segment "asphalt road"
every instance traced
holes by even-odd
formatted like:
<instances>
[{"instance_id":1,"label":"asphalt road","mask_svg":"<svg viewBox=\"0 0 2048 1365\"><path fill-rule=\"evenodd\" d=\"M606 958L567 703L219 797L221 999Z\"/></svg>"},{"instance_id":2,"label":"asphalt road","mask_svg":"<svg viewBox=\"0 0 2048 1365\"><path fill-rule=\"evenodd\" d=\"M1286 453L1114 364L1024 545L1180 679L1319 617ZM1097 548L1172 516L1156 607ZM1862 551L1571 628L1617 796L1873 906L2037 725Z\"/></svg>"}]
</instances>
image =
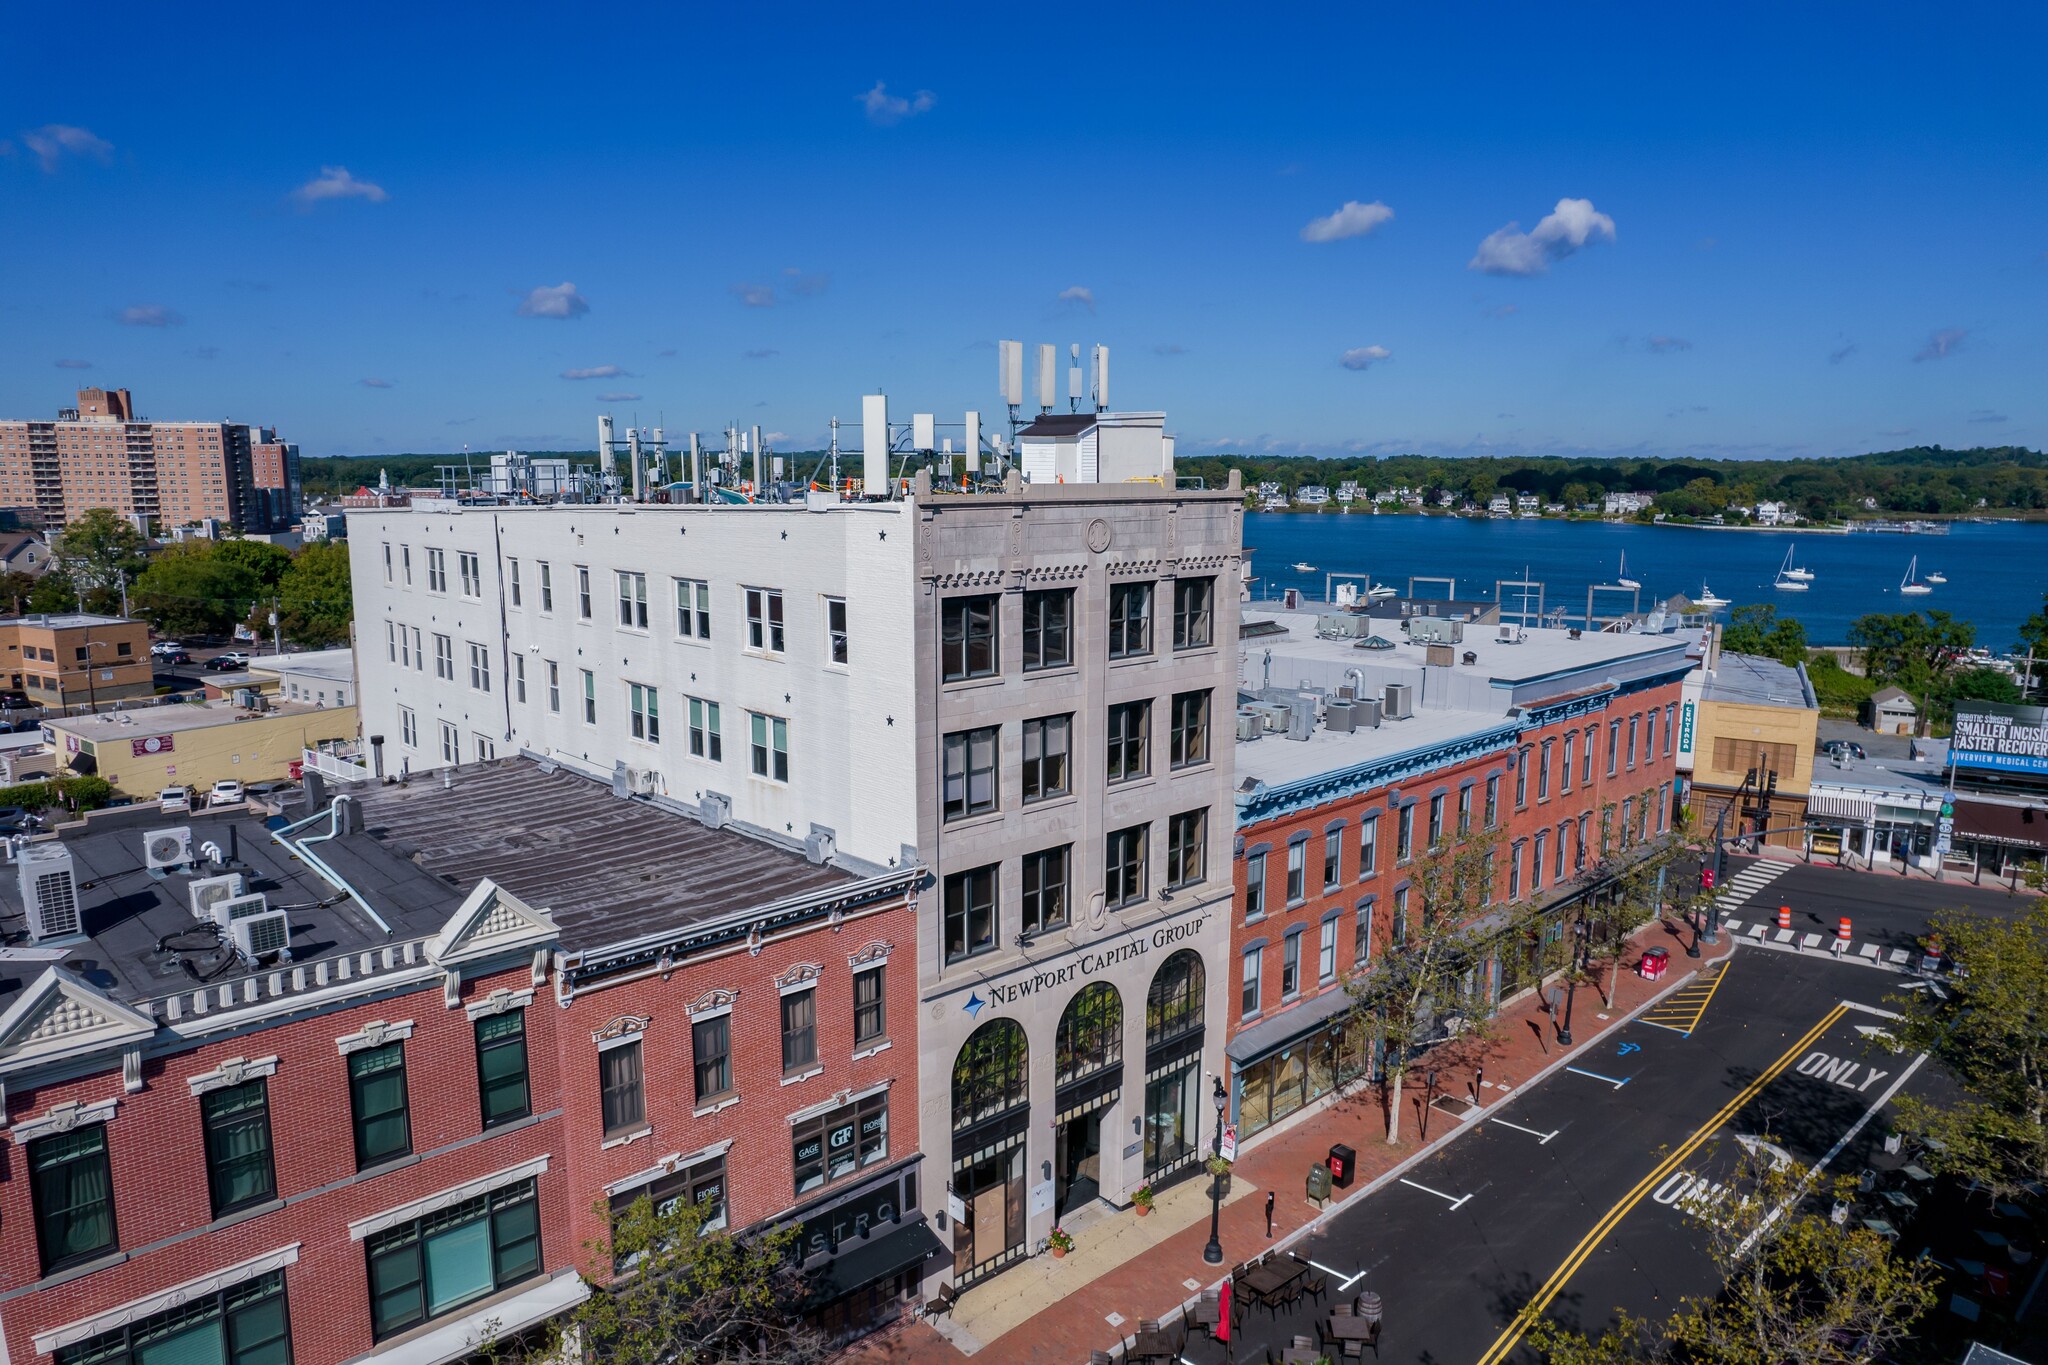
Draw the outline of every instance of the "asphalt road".
<instances>
[{"instance_id":1,"label":"asphalt road","mask_svg":"<svg viewBox=\"0 0 2048 1365\"><path fill-rule=\"evenodd\" d=\"M1792 908L1794 930L1834 935L1839 917L1849 916L1856 942L1876 941L1885 947L1913 948L1926 932L1933 913L1949 908L1997 917L2016 916L2028 902L2026 894L2014 895L1997 886L1975 886L1960 877L1937 883L1922 876L1855 870L1818 863L1795 865L1765 887L1752 903L1732 915L1747 924L1783 904ZM1728 874L1731 878L1753 860L1730 858Z\"/></svg>"},{"instance_id":2,"label":"asphalt road","mask_svg":"<svg viewBox=\"0 0 2048 1365\"><path fill-rule=\"evenodd\" d=\"M1301 1333L1313 1337L1329 1305L1371 1289L1385 1301L1382 1359L1444 1365L1536 1360L1512 1326L1533 1297L1554 1320L1597 1330L1619 1309L1658 1319L1716 1283L1699 1228L1677 1208L1696 1180L1714 1181L1735 1157L1737 1136L1768 1137L1804 1166L1821 1159L1902 1082L1913 1093L1942 1083L1932 1072L1886 1053L1857 1029L1881 1026L1885 997L1902 986L1902 977L1862 966L1747 947L1737 950L1690 1031L1631 1022L1529 1091L1502 1097L1490 1089L1477 1128L1370 1196L1348 1206L1300 1250L1329 1276L1329 1296L1277 1315L1252 1307L1240 1327L1233 1359L1256 1360ZM1852 1173L1869 1164L1885 1129L1878 1115L1836 1154L1829 1169ZM1221 1345L1192 1341L1186 1359L1201 1365L1225 1360ZM1225 1247L1232 1262L1254 1249Z\"/></svg>"}]
</instances>

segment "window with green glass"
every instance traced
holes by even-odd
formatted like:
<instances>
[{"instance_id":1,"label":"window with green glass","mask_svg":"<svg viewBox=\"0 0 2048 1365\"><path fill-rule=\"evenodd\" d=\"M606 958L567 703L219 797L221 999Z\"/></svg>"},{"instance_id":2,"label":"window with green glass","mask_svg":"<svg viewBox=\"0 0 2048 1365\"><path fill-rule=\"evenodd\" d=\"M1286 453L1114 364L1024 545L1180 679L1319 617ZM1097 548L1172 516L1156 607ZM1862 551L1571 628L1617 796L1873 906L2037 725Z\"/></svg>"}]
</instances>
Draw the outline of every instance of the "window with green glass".
<instances>
[{"instance_id":1,"label":"window with green glass","mask_svg":"<svg viewBox=\"0 0 2048 1365\"><path fill-rule=\"evenodd\" d=\"M283 1273L277 1271L238 1283L55 1351L55 1365L291 1365L291 1348Z\"/></svg>"},{"instance_id":2,"label":"window with green glass","mask_svg":"<svg viewBox=\"0 0 2048 1365\"><path fill-rule=\"evenodd\" d=\"M349 1058L350 1089L357 1165L359 1170L410 1153L410 1140L403 1043L394 1043L353 1053Z\"/></svg>"},{"instance_id":3,"label":"window with green glass","mask_svg":"<svg viewBox=\"0 0 2048 1365\"><path fill-rule=\"evenodd\" d=\"M118 1245L105 1126L97 1123L30 1142L27 1154L43 1274L96 1257Z\"/></svg>"},{"instance_id":4,"label":"window with green glass","mask_svg":"<svg viewBox=\"0 0 2048 1365\"><path fill-rule=\"evenodd\" d=\"M212 1210L215 1217L274 1198L275 1184L266 1079L258 1078L245 1083L210 1091L200 1097Z\"/></svg>"},{"instance_id":5,"label":"window with green glass","mask_svg":"<svg viewBox=\"0 0 2048 1365\"><path fill-rule=\"evenodd\" d=\"M380 1340L540 1274L542 1264L536 1185L529 1179L384 1230L366 1239L373 1335Z\"/></svg>"},{"instance_id":6,"label":"window with green glass","mask_svg":"<svg viewBox=\"0 0 2048 1365\"><path fill-rule=\"evenodd\" d=\"M527 1053L523 1011L512 1011L479 1017L475 1025L476 1043L483 1125L487 1128L529 1116L530 1106Z\"/></svg>"}]
</instances>

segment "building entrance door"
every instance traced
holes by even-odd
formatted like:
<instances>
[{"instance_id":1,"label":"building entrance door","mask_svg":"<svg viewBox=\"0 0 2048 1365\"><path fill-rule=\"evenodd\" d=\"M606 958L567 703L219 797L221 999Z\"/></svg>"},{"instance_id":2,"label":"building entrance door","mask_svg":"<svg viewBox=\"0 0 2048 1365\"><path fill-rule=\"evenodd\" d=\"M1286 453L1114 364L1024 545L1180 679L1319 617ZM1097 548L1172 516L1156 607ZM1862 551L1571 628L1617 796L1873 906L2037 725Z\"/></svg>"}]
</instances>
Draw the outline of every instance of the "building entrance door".
<instances>
[{"instance_id":1,"label":"building entrance door","mask_svg":"<svg viewBox=\"0 0 2048 1365\"><path fill-rule=\"evenodd\" d=\"M1098 1108L1062 1124L1057 1135L1055 1204L1057 1216L1065 1217L1097 1198L1100 1192L1101 1126L1104 1109Z\"/></svg>"}]
</instances>

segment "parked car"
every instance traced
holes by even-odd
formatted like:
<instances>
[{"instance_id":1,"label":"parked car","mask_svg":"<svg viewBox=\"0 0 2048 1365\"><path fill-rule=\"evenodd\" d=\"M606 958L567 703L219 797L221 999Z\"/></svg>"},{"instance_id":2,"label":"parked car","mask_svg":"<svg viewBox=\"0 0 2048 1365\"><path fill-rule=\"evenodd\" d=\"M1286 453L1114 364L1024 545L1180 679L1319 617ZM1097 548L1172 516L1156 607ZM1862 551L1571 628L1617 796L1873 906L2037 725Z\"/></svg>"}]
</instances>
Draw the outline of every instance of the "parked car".
<instances>
[{"instance_id":1,"label":"parked car","mask_svg":"<svg viewBox=\"0 0 2048 1365\"><path fill-rule=\"evenodd\" d=\"M41 729L42 722L34 717L23 718L7 716L0 718L0 733L24 733Z\"/></svg>"},{"instance_id":2,"label":"parked car","mask_svg":"<svg viewBox=\"0 0 2048 1365\"><path fill-rule=\"evenodd\" d=\"M1867 758L1865 750L1858 742L1844 739L1831 739L1821 744L1821 752L1829 756L1844 755L1860 760Z\"/></svg>"},{"instance_id":3,"label":"parked car","mask_svg":"<svg viewBox=\"0 0 2048 1365\"><path fill-rule=\"evenodd\" d=\"M160 653L153 651L153 658L156 663L168 665L188 665L194 662L192 656L182 648L178 648Z\"/></svg>"},{"instance_id":4,"label":"parked car","mask_svg":"<svg viewBox=\"0 0 2048 1365\"><path fill-rule=\"evenodd\" d=\"M16 689L0 689L0 708L11 709L28 708L34 705L23 691Z\"/></svg>"},{"instance_id":5,"label":"parked car","mask_svg":"<svg viewBox=\"0 0 2048 1365\"><path fill-rule=\"evenodd\" d=\"M230 671L246 669L250 662L249 655L240 651L227 651L206 662L205 667L208 671Z\"/></svg>"},{"instance_id":6,"label":"parked car","mask_svg":"<svg viewBox=\"0 0 2048 1365\"><path fill-rule=\"evenodd\" d=\"M41 830L45 820L38 814L20 806L0 806L0 837L11 837L17 834L33 834Z\"/></svg>"},{"instance_id":7,"label":"parked car","mask_svg":"<svg viewBox=\"0 0 2048 1365\"><path fill-rule=\"evenodd\" d=\"M159 793L158 801L159 809L165 813L189 813L193 807L194 790L188 786L178 786L164 789Z\"/></svg>"},{"instance_id":8,"label":"parked car","mask_svg":"<svg viewBox=\"0 0 2048 1365\"><path fill-rule=\"evenodd\" d=\"M208 793L207 804L211 806L239 803L245 799L243 785L240 781L224 779L215 782Z\"/></svg>"},{"instance_id":9,"label":"parked car","mask_svg":"<svg viewBox=\"0 0 2048 1365\"><path fill-rule=\"evenodd\" d=\"M159 656L183 652L184 648L178 641L160 640L152 643L150 647L152 655Z\"/></svg>"}]
</instances>

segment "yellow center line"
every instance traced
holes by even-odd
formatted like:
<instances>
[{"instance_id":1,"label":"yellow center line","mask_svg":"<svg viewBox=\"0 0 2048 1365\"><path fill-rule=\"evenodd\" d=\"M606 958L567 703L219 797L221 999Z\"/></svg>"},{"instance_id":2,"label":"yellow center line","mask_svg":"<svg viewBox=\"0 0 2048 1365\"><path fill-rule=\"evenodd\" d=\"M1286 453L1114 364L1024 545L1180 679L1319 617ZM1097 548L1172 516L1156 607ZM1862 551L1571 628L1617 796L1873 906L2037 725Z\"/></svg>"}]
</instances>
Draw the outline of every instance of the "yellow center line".
<instances>
[{"instance_id":1,"label":"yellow center line","mask_svg":"<svg viewBox=\"0 0 2048 1365\"><path fill-rule=\"evenodd\" d=\"M1846 1013L1847 1005L1839 1004L1648 1174L1620 1201L1614 1205L1567 1257L1527 1305L1522 1308L1480 1360L1478 1365L1497 1365L1513 1349L1602 1240L1642 1197L1797 1059L1802 1052Z\"/></svg>"}]
</instances>

